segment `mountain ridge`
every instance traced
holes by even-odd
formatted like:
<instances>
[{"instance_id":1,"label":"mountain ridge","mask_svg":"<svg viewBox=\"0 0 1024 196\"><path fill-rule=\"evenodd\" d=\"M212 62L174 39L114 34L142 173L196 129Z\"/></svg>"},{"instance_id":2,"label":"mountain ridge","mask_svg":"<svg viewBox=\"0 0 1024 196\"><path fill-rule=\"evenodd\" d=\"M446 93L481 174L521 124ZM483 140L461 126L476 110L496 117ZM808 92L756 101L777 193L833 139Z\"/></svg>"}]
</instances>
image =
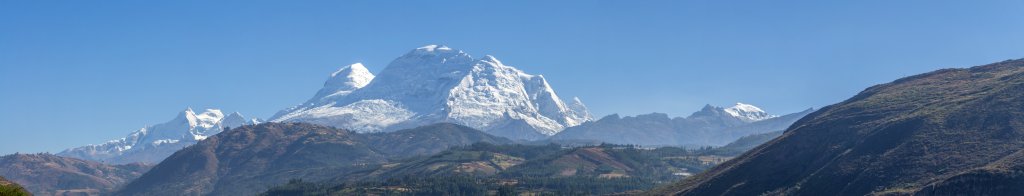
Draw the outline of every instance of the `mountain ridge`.
<instances>
[{"instance_id":1,"label":"mountain ridge","mask_svg":"<svg viewBox=\"0 0 1024 196\"><path fill-rule=\"evenodd\" d=\"M78 193L88 195L98 195L110 192L120 186L125 184L141 175L151 167L141 164L109 165L92 161L58 156L50 154L12 154L10 155L0 156L0 175L18 183L31 192L37 195L49 195L72 194Z\"/></svg>"},{"instance_id":2,"label":"mountain ridge","mask_svg":"<svg viewBox=\"0 0 1024 196\"><path fill-rule=\"evenodd\" d=\"M461 146L479 142L510 143L508 139L488 135L478 130L456 124L444 123L386 133L360 134L348 130L306 123L272 123L246 125L223 132L177 152L115 194L122 195L252 195L271 185L282 184L292 179L321 180L353 172L360 172L391 159L401 159L416 156L433 154L454 146Z\"/></svg>"},{"instance_id":3,"label":"mountain ridge","mask_svg":"<svg viewBox=\"0 0 1024 196\"><path fill-rule=\"evenodd\" d=\"M568 128L548 139L556 142L593 141L620 144L633 144L649 146L721 146L745 136L767 132L784 130L792 123L814 110L810 109L795 113L781 116L773 115L767 113L753 105L738 103L734 106L727 108L708 105L686 117L671 117L663 113L654 113L622 117L617 114L608 115L598 120L585 123L579 126Z\"/></svg>"},{"instance_id":4,"label":"mountain ridge","mask_svg":"<svg viewBox=\"0 0 1024 196\"><path fill-rule=\"evenodd\" d=\"M1024 172L1024 163L1019 162L1024 145L1024 71L1024 58L962 69L944 69L904 78L870 87L847 100L821 109L798 121L779 137L709 171L677 184L656 190L650 194L702 195L711 194L838 195L944 195L955 194L978 195L1013 195L1024 191L1018 184L1019 173Z\"/></svg>"}]
</instances>

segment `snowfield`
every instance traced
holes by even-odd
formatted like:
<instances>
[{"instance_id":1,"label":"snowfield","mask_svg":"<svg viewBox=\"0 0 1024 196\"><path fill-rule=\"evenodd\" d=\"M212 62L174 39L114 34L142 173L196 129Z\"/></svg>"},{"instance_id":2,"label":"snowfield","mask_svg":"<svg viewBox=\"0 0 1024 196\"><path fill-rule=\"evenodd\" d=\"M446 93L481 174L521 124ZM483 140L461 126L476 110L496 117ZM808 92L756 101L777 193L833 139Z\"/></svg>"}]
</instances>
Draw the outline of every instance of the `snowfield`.
<instances>
[{"instance_id":1,"label":"snowfield","mask_svg":"<svg viewBox=\"0 0 1024 196\"><path fill-rule=\"evenodd\" d=\"M517 139L538 139L555 134L564 129L593 119L586 107L577 97L568 104L558 96L543 76L529 74L510 66L505 65L495 57L488 55L476 60L465 52L444 46L430 45L415 49L396 59L377 75L373 75L361 64L355 64L344 67L330 76L322 89L307 102L277 113L270 121L277 122L306 122L339 127L361 132L391 131L442 122L456 123L479 129L495 135Z\"/></svg>"}]
</instances>

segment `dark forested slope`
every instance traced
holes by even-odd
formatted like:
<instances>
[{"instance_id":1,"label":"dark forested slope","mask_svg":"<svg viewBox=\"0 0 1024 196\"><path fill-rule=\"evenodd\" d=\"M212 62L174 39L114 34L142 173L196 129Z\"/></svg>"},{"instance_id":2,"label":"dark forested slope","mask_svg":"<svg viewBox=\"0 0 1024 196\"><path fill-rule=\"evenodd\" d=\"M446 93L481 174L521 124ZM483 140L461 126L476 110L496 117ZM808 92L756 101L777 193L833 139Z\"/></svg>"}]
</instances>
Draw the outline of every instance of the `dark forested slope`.
<instances>
[{"instance_id":1,"label":"dark forested slope","mask_svg":"<svg viewBox=\"0 0 1024 196\"><path fill-rule=\"evenodd\" d=\"M244 126L223 132L177 152L156 166L150 171L117 193L123 195L250 195L264 191L267 187L284 183L291 179L323 180L376 168L389 160L437 153L451 147L464 146L479 142L510 143L508 139L497 137L463 126L451 124L438 124L388 133L370 134L359 134L342 129L302 123L265 123L260 125Z\"/></svg>"}]
</instances>

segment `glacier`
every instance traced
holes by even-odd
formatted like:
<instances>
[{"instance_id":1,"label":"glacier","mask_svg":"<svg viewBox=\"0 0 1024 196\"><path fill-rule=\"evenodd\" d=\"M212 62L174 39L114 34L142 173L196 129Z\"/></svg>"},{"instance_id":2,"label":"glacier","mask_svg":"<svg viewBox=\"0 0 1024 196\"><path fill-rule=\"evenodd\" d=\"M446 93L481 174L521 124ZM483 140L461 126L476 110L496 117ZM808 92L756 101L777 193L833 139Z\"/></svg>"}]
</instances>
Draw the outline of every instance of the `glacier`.
<instances>
[{"instance_id":1,"label":"glacier","mask_svg":"<svg viewBox=\"0 0 1024 196\"><path fill-rule=\"evenodd\" d=\"M477 59L462 51L441 45L428 45L413 50L389 63L378 75L373 75L360 63L345 66L331 74L323 87L310 99L304 103L281 111L269 119L273 122L304 122L339 127L362 133L391 131L442 122L455 123L479 129L494 135L515 139L530 140L542 139L555 134L568 127L579 125L593 119L589 111L579 98L573 98L568 102L559 97L542 75L531 75L511 66L506 65L493 56L487 55Z\"/></svg>"},{"instance_id":2,"label":"glacier","mask_svg":"<svg viewBox=\"0 0 1024 196\"><path fill-rule=\"evenodd\" d=\"M99 144L89 145L67 149L56 154L60 156L78 158L114 164L139 163L157 163L178 150L193 144L208 137L221 132L227 128L261 123L262 119L247 119L241 114L237 112L225 116L220 109L206 109L197 114L192 108L187 108L170 121L155 125L144 127L131 133L125 137Z\"/></svg>"},{"instance_id":3,"label":"glacier","mask_svg":"<svg viewBox=\"0 0 1024 196\"><path fill-rule=\"evenodd\" d=\"M734 117L736 117L748 122L755 122L777 117L779 117L775 115L771 115L765 112L756 106L748 104L742 103L737 103L734 106L724 109L725 112Z\"/></svg>"}]
</instances>

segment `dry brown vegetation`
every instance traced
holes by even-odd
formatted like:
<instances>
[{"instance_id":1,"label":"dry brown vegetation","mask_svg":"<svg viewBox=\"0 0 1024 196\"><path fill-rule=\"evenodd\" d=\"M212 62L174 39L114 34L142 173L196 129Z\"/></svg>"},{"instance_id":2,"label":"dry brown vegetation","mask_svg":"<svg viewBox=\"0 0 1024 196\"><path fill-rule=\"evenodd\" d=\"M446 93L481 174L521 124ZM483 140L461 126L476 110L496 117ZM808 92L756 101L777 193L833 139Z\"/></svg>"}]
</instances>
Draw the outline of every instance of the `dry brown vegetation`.
<instances>
[{"instance_id":1,"label":"dry brown vegetation","mask_svg":"<svg viewBox=\"0 0 1024 196\"><path fill-rule=\"evenodd\" d=\"M966 69L947 69L910 77L871 87L846 101L824 108L798 121L779 138L682 183L656 190L652 194L710 195L792 195L853 195L898 193L932 195L960 194L1019 195L1024 188L1021 184L1024 161L1014 161L1024 147L1024 60L1014 60Z\"/></svg>"}]
</instances>

